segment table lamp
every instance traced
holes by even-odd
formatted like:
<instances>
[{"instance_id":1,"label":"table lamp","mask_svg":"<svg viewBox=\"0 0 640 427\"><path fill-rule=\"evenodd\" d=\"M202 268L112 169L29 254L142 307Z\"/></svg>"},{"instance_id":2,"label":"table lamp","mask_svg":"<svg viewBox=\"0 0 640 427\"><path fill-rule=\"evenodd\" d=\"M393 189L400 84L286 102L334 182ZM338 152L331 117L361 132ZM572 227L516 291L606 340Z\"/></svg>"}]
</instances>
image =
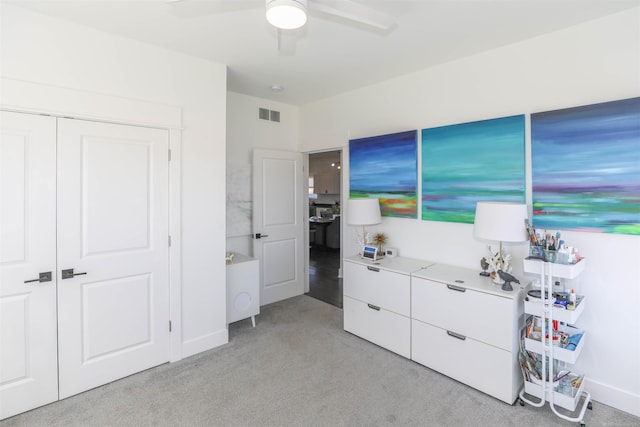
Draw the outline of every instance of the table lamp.
<instances>
[{"instance_id":1,"label":"table lamp","mask_svg":"<svg viewBox=\"0 0 640 427\"><path fill-rule=\"evenodd\" d=\"M367 226L379 224L381 223L381 214L379 202L378 198L360 198L356 199L349 199L347 206L347 224L355 226L362 226L362 237L358 236L359 243L361 247L368 243L365 227Z\"/></svg>"},{"instance_id":2,"label":"table lamp","mask_svg":"<svg viewBox=\"0 0 640 427\"><path fill-rule=\"evenodd\" d=\"M527 206L522 204L503 202L478 202L476 208L473 234L476 239L491 241L500 241L500 247L497 257L497 270L503 270L504 266L504 255L502 246L503 242L516 243L528 241L524 222L528 219ZM501 284L505 283L496 272L494 283Z\"/></svg>"}]
</instances>

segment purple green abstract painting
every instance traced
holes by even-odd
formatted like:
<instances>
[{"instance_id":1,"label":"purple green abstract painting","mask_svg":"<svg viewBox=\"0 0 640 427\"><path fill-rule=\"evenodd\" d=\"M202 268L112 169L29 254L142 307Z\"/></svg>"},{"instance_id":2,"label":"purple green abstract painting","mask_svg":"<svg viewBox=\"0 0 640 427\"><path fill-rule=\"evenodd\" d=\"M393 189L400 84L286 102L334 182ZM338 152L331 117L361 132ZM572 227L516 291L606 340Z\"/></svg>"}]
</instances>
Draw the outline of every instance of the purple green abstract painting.
<instances>
[{"instance_id":1,"label":"purple green abstract painting","mask_svg":"<svg viewBox=\"0 0 640 427\"><path fill-rule=\"evenodd\" d=\"M525 203L525 119L523 115L424 129L422 131L422 220L469 223L474 222L476 204L480 201L493 201Z\"/></svg>"},{"instance_id":2,"label":"purple green abstract painting","mask_svg":"<svg viewBox=\"0 0 640 427\"><path fill-rule=\"evenodd\" d=\"M376 198L380 200L381 212L382 216L413 218L417 218L417 130L351 140L349 142L350 198Z\"/></svg>"},{"instance_id":3,"label":"purple green abstract painting","mask_svg":"<svg viewBox=\"0 0 640 427\"><path fill-rule=\"evenodd\" d=\"M532 178L533 222L536 227L636 235L640 235L640 97L622 100L533 114L531 118L532 148Z\"/></svg>"}]
</instances>

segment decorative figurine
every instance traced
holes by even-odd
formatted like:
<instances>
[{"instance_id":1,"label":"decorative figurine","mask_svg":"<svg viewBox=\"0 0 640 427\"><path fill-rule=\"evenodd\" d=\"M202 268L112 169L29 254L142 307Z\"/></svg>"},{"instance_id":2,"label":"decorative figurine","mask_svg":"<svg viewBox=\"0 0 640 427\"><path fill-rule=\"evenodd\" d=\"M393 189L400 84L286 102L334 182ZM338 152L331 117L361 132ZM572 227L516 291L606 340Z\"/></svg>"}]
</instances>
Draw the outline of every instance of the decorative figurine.
<instances>
[{"instance_id":1,"label":"decorative figurine","mask_svg":"<svg viewBox=\"0 0 640 427\"><path fill-rule=\"evenodd\" d=\"M486 258L484 256L480 261L480 265L482 269L482 270L479 274L482 276L488 277L491 275L490 274L487 270L489 267L489 263L488 263Z\"/></svg>"},{"instance_id":2,"label":"decorative figurine","mask_svg":"<svg viewBox=\"0 0 640 427\"><path fill-rule=\"evenodd\" d=\"M487 261L489 265L489 270L490 276L495 284L503 284L505 283L501 277L496 273L501 270L509 274L512 270L510 263L511 259L511 255L503 253L501 257L500 252L493 253L489 244L487 247L490 254L491 255Z\"/></svg>"},{"instance_id":3,"label":"decorative figurine","mask_svg":"<svg viewBox=\"0 0 640 427\"><path fill-rule=\"evenodd\" d=\"M511 282L517 283L520 284L519 280L510 274L505 272L501 270L498 270L497 272L499 276L504 282L502 286L502 290L508 291L512 291L513 289Z\"/></svg>"},{"instance_id":4,"label":"decorative figurine","mask_svg":"<svg viewBox=\"0 0 640 427\"><path fill-rule=\"evenodd\" d=\"M375 243L376 244L378 248L378 252L380 255L384 255L383 246L387 241L388 239L387 235L381 232L377 232L373 237L373 243Z\"/></svg>"}]
</instances>

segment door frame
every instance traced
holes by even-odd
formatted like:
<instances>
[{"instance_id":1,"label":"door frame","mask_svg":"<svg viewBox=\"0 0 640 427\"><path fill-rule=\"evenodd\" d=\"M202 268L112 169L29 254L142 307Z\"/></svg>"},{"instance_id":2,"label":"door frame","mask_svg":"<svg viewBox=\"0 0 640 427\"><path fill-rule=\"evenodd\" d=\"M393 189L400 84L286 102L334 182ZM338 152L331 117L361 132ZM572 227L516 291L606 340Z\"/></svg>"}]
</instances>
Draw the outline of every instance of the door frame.
<instances>
[{"instance_id":1,"label":"door frame","mask_svg":"<svg viewBox=\"0 0 640 427\"><path fill-rule=\"evenodd\" d=\"M169 248L169 312L171 323L169 361L174 362L183 358L181 297L182 291L181 250L182 244L181 225L181 180L182 122L182 107L154 103L85 91L5 78L0 78L0 84L3 89L3 95L0 101L0 109L14 112L46 115L125 125L149 127L168 130L171 159L169 163L169 200L167 208L169 213L169 233L171 237L171 244Z\"/></svg>"},{"instance_id":2,"label":"door frame","mask_svg":"<svg viewBox=\"0 0 640 427\"><path fill-rule=\"evenodd\" d=\"M338 277L342 278L344 250L344 236L345 224L343 215L345 199L344 160L344 147L333 148L303 152L303 163L304 167L303 174L304 188L308 188L309 174L309 155L313 154L336 151L340 152L340 163L342 167L340 175L340 207L341 213L340 242L340 260L338 273ZM309 240L310 228L309 221L306 220L304 226L304 269L305 275L304 290L305 294L309 292L309 252L310 238ZM308 218L308 196L302 199L303 207L303 211L307 213L304 216ZM305 192L305 197L309 193Z\"/></svg>"}]
</instances>

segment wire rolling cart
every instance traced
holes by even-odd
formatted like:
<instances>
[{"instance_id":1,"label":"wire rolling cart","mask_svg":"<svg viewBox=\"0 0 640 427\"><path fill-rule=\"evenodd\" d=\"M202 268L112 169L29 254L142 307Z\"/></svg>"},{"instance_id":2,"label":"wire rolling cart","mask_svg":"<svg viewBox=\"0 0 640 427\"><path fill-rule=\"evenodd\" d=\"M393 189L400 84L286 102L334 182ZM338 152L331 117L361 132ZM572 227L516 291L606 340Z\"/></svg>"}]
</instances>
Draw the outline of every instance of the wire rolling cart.
<instances>
[{"instance_id":1,"label":"wire rolling cart","mask_svg":"<svg viewBox=\"0 0 640 427\"><path fill-rule=\"evenodd\" d=\"M580 275L585 268L586 260L582 258L577 264L563 265L536 259L524 259L524 272L539 274L541 286L539 300L527 297L524 304L525 313L540 319L541 331L539 340L528 337L528 329L522 338L522 346L521 353L526 352L539 355L541 364L540 378L527 374L523 365L524 385L518 396L522 407L526 403L535 407L543 407L547 401L553 413L562 419L573 422L579 422L582 427L586 425L583 419L586 409L592 409L591 395L584 388L584 377L567 369L559 370L560 365L566 366L576 362L584 346L586 333L573 326L585 308L585 297L579 296L572 311L555 305L555 299L553 289L554 278L565 279L573 279ZM571 334L580 340L569 349L554 345L554 333L555 325L559 325L560 330L566 334ZM557 406L569 411L570 415L559 412ZM532 401L527 395L536 397L540 402Z\"/></svg>"}]
</instances>

